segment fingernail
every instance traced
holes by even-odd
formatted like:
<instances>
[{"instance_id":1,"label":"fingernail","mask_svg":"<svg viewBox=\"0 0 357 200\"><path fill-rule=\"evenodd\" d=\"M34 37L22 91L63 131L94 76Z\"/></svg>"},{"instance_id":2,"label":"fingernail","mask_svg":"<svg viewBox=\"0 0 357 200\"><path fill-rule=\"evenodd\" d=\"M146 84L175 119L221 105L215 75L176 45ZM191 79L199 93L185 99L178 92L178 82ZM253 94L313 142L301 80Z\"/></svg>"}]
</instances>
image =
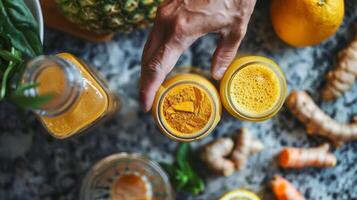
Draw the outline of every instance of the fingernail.
<instances>
[{"instance_id":1,"label":"fingernail","mask_svg":"<svg viewBox=\"0 0 357 200\"><path fill-rule=\"evenodd\" d=\"M143 110L145 113L149 112L151 108L150 107L149 105L145 104L143 104Z\"/></svg>"},{"instance_id":2,"label":"fingernail","mask_svg":"<svg viewBox=\"0 0 357 200\"><path fill-rule=\"evenodd\" d=\"M143 101L142 99L141 104L141 105L143 112L147 113L148 112L151 110L152 105L146 101Z\"/></svg>"},{"instance_id":3,"label":"fingernail","mask_svg":"<svg viewBox=\"0 0 357 200\"><path fill-rule=\"evenodd\" d=\"M223 76L227 68L220 67L216 72L214 75L214 77L216 80L220 80Z\"/></svg>"},{"instance_id":4,"label":"fingernail","mask_svg":"<svg viewBox=\"0 0 357 200\"><path fill-rule=\"evenodd\" d=\"M147 111L148 113L148 108L147 104L145 100L145 95L144 91L140 90L140 96L139 94L140 98L140 103L142 111L146 113Z\"/></svg>"},{"instance_id":5,"label":"fingernail","mask_svg":"<svg viewBox=\"0 0 357 200\"><path fill-rule=\"evenodd\" d=\"M145 113L149 112L149 110L145 105L143 108L143 112Z\"/></svg>"},{"instance_id":6,"label":"fingernail","mask_svg":"<svg viewBox=\"0 0 357 200\"><path fill-rule=\"evenodd\" d=\"M147 112L148 112L147 106L145 102L141 101L141 107L142 111L146 113Z\"/></svg>"}]
</instances>

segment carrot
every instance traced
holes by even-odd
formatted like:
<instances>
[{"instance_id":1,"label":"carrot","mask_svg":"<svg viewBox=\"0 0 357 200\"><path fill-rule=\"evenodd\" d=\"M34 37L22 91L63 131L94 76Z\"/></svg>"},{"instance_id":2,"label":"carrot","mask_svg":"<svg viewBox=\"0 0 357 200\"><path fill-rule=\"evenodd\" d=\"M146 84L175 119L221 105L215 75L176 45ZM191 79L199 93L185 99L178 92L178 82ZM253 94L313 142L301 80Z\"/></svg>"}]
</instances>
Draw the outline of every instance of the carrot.
<instances>
[{"instance_id":1,"label":"carrot","mask_svg":"<svg viewBox=\"0 0 357 200\"><path fill-rule=\"evenodd\" d=\"M314 167L331 167L335 166L337 162L336 157L332 154L328 152L330 147L329 148L329 144L326 143L314 148L285 148L280 152L279 159L279 163L281 167L286 168L293 168Z\"/></svg>"},{"instance_id":2,"label":"carrot","mask_svg":"<svg viewBox=\"0 0 357 200\"><path fill-rule=\"evenodd\" d=\"M273 191L275 195L278 200L305 200L305 197L288 181L282 177L278 175L277 174L271 182L271 186Z\"/></svg>"}]
</instances>

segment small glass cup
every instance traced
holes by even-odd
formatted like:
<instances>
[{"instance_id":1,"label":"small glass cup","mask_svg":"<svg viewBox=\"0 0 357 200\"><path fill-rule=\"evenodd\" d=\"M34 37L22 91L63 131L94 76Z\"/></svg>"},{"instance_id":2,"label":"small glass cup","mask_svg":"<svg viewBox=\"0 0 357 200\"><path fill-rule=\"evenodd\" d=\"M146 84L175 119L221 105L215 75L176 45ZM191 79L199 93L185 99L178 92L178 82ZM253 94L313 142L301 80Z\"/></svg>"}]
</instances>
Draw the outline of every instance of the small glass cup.
<instances>
[{"instance_id":1,"label":"small glass cup","mask_svg":"<svg viewBox=\"0 0 357 200\"><path fill-rule=\"evenodd\" d=\"M150 200L174 200L174 195L167 175L157 163L138 154L118 153L107 157L95 164L87 174L83 180L83 183L80 192L80 200L92 200L96 199L107 200L112 200L113 188L115 185L115 181L123 175L132 174L143 176L149 185Z\"/></svg>"},{"instance_id":2,"label":"small glass cup","mask_svg":"<svg viewBox=\"0 0 357 200\"><path fill-rule=\"evenodd\" d=\"M205 78L199 75L195 74L180 74L173 76L164 82L157 93L153 105L152 113L154 118L157 125L160 129L162 133L169 137L171 139L182 142L188 142L198 140L203 138L210 134L214 129L217 125L221 118L221 113L222 111L221 104L218 92L213 84ZM198 88L206 94L209 99L211 106L211 114L208 121L203 128L196 132L191 134L178 134L178 131L173 130L166 121L164 117L163 110L163 104L164 98L168 92L172 89L183 84L190 85Z\"/></svg>"},{"instance_id":3,"label":"small glass cup","mask_svg":"<svg viewBox=\"0 0 357 200\"><path fill-rule=\"evenodd\" d=\"M231 64L225 73L221 81L220 86L220 90L221 100L223 105L228 112L236 118L242 120L255 122L258 121L263 121L272 118L280 110L284 103L286 98L287 92L287 86L285 76L283 72L279 66L272 60L261 56L246 56L237 59ZM262 65L268 67L274 74L278 78L279 82L280 91L278 99L275 103L273 107L265 112L257 114L251 114L245 112L234 104L233 99L231 95L232 81L238 72L242 69L251 65L255 65L257 64Z\"/></svg>"}]
</instances>

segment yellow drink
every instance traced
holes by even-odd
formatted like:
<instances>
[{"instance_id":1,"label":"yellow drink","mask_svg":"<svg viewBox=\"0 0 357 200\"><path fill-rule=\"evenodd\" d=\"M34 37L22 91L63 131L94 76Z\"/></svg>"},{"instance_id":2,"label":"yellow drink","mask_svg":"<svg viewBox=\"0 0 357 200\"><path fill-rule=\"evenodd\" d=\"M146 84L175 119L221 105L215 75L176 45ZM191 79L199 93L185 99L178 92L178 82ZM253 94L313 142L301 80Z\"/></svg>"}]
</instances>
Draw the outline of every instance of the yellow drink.
<instances>
[{"instance_id":1,"label":"yellow drink","mask_svg":"<svg viewBox=\"0 0 357 200\"><path fill-rule=\"evenodd\" d=\"M221 84L221 96L223 104L230 113L237 118L250 121L261 121L269 118L276 114L283 104L286 96L286 83L283 72L281 70L272 60L262 57L256 56L250 56L237 59L233 62L223 77Z\"/></svg>"},{"instance_id":2,"label":"yellow drink","mask_svg":"<svg viewBox=\"0 0 357 200\"><path fill-rule=\"evenodd\" d=\"M62 53L55 56L40 56L29 63L23 77L23 83L31 83L35 82L40 84L34 93L37 95L42 95L50 93L54 95L51 101L37 109L35 111L44 126L51 135L57 138L62 139L66 138L81 132L87 130L107 118L117 110L118 104L117 98L110 92L106 85L100 77L83 63L71 54L66 53Z\"/></svg>"},{"instance_id":3,"label":"yellow drink","mask_svg":"<svg viewBox=\"0 0 357 200\"><path fill-rule=\"evenodd\" d=\"M238 71L232 78L232 83L229 89L233 104L235 107L248 115L256 115L267 112L273 108L278 102L281 91L279 79L276 75L273 70L266 66L261 64L252 64Z\"/></svg>"},{"instance_id":4,"label":"yellow drink","mask_svg":"<svg viewBox=\"0 0 357 200\"><path fill-rule=\"evenodd\" d=\"M107 112L111 101L109 94L81 63L69 54L62 54L58 56L71 60L80 70L86 84L84 88L85 88L79 96L76 105L72 106L69 110L58 116L42 117L41 119L46 126L48 130L59 138L69 136L79 131L88 125L94 122ZM53 67L53 71L49 68L43 71L39 76L37 80L40 83L46 83L40 85L38 88L40 95L46 92L54 91L56 93L63 94L64 86L63 81L57 81L52 78L54 77L58 77L54 79L64 79L64 74L55 71L59 71L57 67ZM50 88L48 84L50 84Z\"/></svg>"}]
</instances>

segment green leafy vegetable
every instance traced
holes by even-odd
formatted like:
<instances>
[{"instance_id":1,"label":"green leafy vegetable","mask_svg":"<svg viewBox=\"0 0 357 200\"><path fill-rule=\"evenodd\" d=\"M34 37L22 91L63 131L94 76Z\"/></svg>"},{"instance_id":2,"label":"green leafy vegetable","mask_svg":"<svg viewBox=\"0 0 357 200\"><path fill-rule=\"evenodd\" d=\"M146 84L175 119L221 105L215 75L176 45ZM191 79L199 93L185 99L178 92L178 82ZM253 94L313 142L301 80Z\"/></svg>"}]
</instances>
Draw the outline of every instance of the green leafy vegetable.
<instances>
[{"instance_id":1,"label":"green leafy vegetable","mask_svg":"<svg viewBox=\"0 0 357 200\"><path fill-rule=\"evenodd\" d=\"M36 109L40 107L42 105L48 102L53 98L53 94L49 93L41 96L28 96L24 95L25 91L31 89L35 88L40 84L36 83L33 83L35 84L28 84L20 85L9 97L12 102L16 105L23 108L27 108Z\"/></svg>"},{"instance_id":2,"label":"green leafy vegetable","mask_svg":"<svg viewBox=\"0 0 357 200\"><path fill-rule=\"evenodd\" d=\"M204 182L198 175L192 166L192 161L191 157L192 153L191 148L189 143L180 143L176 155L176 159L173 164L163 163L159 163L168 174L171 182L176 190L189 192L195 195L199 194L203 191L205 187Z\"/></svg>"},{"instance_id":3,"label":"green leafy vegetable","mask_svg":"<svg viewBox=\"0 0 357 200\"><path fill-rule=\"evenodd\" d=\"M0 90L0 101L4 99L6 94L6 91L8 87L9 79L11 79L11 74L14 69L15 69L16 65L16 63L12 61L9 61L8 65L4 72L2 76L2 80ZM12 46L11 51L12 52L3 51L5 52L13 57L18 58L21 56L21 53L14 48Z\"/></svg>"},{"instance_id":4,"label":"green leafy vegetable","mask_svg":"<svg viewBox=\"0 0 357 200\"><path fill-rule=\"evenodd\" d=\"M25 68L24 57L31 58L36 56L42 53L42 45L39 37L38 28L38 24L27 7L22 0L0 0L0 101L7 99L16 105L23 108L30 108L35 109L47 102L52 98L53 94L48 94L41 96L29 96L25 95L26 90L32 89L38 86L38 84L21 85L21 77Z\"/></svg>"},{"instance_id":5,"label":"green leafy vegetable","mask_svg":"<svg viewBox=\"0 0 357 200\"><path fill-rule=\"evenodd\" d=\"M180 143L178 150L177 148L176 157L176 161L178 165L181 169L184 169L188 167L187 164L188 157L191 150L190 148L190 144L188 143Z\"/></svg>"},{"instance_id":6,"label":"green leafy vegetable","mask_svg":"<svg viewBox=\"0 0 357 200\"><path fill-rule=\"evenodd\" d=\"M0 32L5 33L10 39L13 46L27 56L31 58L42 53L42 45L39 37L38 26L39 26L37 22L27 7L23 0L0 0Z\"/></svg>"},{"instance_id":7,"label":"green leafy vegetable","mask_svg":"<svg viewBox=\"0 0 357 200\"><path fill-rule=\"evenodd\" d=\"M4 50L0 50L0 57L3 59L7 61L11 61L15 63L21 63L22 61L22 59L18 57L17 57L11 53L7 51Z\"/></svg>"}]
</instances>

